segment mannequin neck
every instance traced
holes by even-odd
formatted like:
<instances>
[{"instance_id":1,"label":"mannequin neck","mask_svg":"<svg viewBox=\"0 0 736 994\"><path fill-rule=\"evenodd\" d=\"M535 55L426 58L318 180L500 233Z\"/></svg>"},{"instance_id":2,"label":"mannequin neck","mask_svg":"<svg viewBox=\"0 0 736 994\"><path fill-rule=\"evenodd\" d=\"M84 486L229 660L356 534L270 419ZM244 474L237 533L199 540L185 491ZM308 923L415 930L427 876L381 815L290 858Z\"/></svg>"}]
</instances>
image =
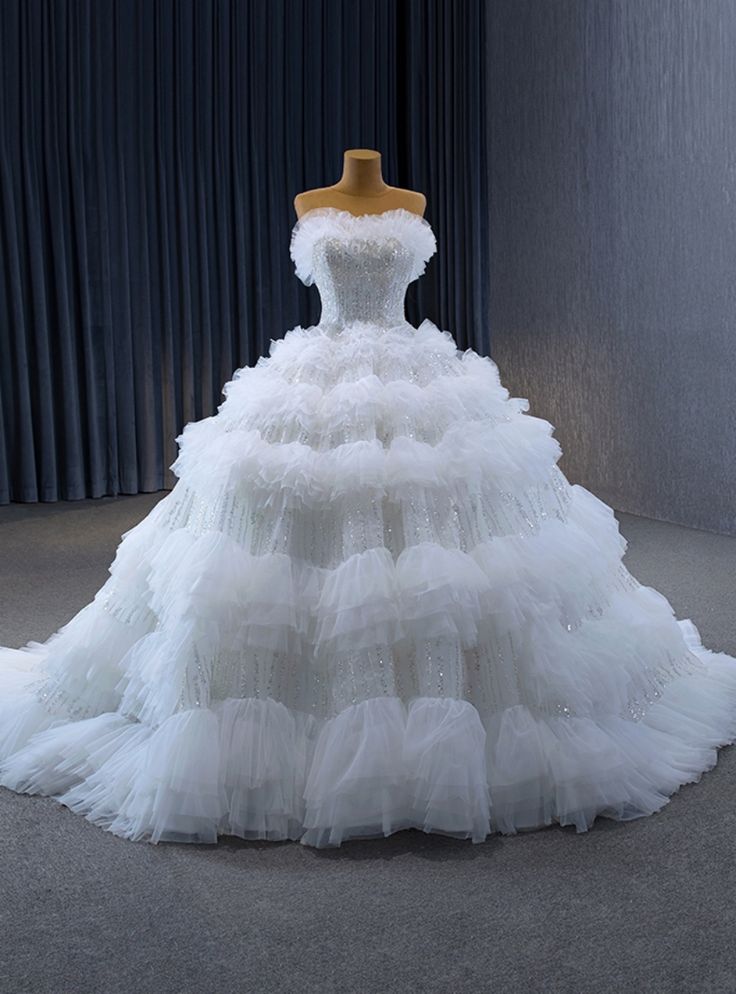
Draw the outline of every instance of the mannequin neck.
<instances>
[{"instance_id":1,"label":"mannequin neck","mask_svg":"<svg viewBox=\"0 0 736 994\"><path fill-rule=\"evenodd\" d=\"M391 188L384 182L381 171L381 154L377 151L366 149L345 150L343 172L341 178L338 183L333 185L332 189L349 196L381 196Z\"/></svg>"}]
</instances>

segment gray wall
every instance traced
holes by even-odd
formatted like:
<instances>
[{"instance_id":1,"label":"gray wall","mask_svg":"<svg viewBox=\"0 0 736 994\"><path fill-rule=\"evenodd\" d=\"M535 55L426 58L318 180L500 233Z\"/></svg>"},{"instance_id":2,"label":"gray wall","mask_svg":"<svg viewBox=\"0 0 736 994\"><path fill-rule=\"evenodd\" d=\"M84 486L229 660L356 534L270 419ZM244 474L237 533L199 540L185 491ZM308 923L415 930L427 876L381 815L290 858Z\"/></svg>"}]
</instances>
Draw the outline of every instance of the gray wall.
<instances>
[{"instance_id":1,"label":"gray wall","mask_svg":"<svg viewBox=\"0 0 736 994\"><path fill-rule=\"evenodd\" d=\"M529 397L532 413L552 420L565 454L560 465L572 481L582 483L615 508L715 531L736 534L736 0L495 0L489 4L491 176L491 351L512 394Z\"/></svg>"}]
</instances>

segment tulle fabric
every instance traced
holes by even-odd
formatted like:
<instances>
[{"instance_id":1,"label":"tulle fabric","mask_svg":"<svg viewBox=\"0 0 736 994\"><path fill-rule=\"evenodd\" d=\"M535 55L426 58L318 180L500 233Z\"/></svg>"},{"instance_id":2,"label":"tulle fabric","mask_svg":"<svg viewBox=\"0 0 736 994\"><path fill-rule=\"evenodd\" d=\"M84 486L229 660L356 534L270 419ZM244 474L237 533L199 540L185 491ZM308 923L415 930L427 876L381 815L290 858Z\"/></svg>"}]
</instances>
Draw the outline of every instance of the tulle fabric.
<instances>
[{"instance_id":1,"label":"tulle fabric","mask_svg":"<svg viewBox=\"0 0 736 994\"><path fill-rule=\"evenodd\" d=\"M92 601L46 643L0 650L0 784L13 790L46 795L127 840L213 842L223 834L326 846L412 827L480 842L492 831L508 833L558 822L585 832L598 815L627 820L656 812L682 784L696 780L717 761L717 748L736 739L736 659L705 649L691 620L678 621L665 597L631 577L621 561L626 547L611 509L581 486L571 486L556 466L561 452L548 421L529 415L527 400L508 396L493 361L466 350L430 321L384 325L361 319L346 326L293 327L254 366L235 372L216 415L187 426L178 440L177 485L142 522L122 536L107 581ZM352 252L386 232L412 250L417 276L436 247L429 224L406 210L358 217L330 209L308 213L296 227L291 248L299 276L309 282L313 247L328 233Z\"/></svg>"},{"instance_id":2,"label":"tulle fabric","mask_svg":"<svg viewBox=\"0 0 736 994\"><path fill-rule=\"evenodd\" d=\"M430 224L421 216L402 207L377 214L355 215L349 211L331 207L318 207L308 211L295 223L290 240L290 255L295 264L295 272L299 279L308 286L314 282L312 264L315 245L320 238L328 237L346 242L358 238L375 240L384 236L389 224L392 236L399 238L413 253L414 262L408 281L413 281L423 274L427 262L436 251L436 239Z\"/></svg>"},{"instance_id":3,"label":"tulle fabric","mask_svg":"<svg viewBox=\"0 0 736 994\"><path fill-rule=\"evenodd\" d=\"M704 665L696 676L679 677L639 723L614 715L543 718L521 704L484 717L466 700L417 697L407 703L391 696L360 701L327 721L289 710L276 700L230 699L174 714L157 726L131 721L116 711L73 722L42 723L24 746L13 752L7 741L8 723L3 712L3 750L11 750L2 767L2 785L15 790L48 795L116 835L133 840L215 843L220 835L276 840L291 839L313 846L335 846L350 838L385 835L411 827L480 842L492 831L510 833L557 822L585 832L599 814L624 820L658 811L680 785L697 779L717 761L717 748L736 736L733 702L736 678L732 659L703 649L692 627L684 625L683 635ZM7 681L9 659L3 656L3 680Z\"/></svg>"}]
</instances>

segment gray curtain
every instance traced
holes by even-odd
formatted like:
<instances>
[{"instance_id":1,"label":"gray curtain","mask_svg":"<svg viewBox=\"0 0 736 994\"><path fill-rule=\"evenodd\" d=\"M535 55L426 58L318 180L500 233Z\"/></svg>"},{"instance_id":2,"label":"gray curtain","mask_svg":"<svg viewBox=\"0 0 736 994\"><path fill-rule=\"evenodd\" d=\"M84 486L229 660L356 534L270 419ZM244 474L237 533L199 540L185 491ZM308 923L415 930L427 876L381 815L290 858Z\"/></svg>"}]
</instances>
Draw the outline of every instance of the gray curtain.
<instances>
[{"instance_id":1,"label":"gray curtain","mask_svg":"<svg viewBox=\"0 0 736 994\"><path fill-rule=\"evenodd\" d=\"M483 0L396 2L392 0L253 0L3 0L0 36L0 502L68 499L161 489L170 486L175 437L186 422L213 414L234 368L252 363L289 328L318 320L318 295L297 281L288 252L295 193L338 181L344 148L371 147L382 151L386 182L424 191L440 249L423 278L411 286L406 314L414 323L427 316L454 333L460 345L488 352L488 214Z\"/></svg>"}]
</instances>

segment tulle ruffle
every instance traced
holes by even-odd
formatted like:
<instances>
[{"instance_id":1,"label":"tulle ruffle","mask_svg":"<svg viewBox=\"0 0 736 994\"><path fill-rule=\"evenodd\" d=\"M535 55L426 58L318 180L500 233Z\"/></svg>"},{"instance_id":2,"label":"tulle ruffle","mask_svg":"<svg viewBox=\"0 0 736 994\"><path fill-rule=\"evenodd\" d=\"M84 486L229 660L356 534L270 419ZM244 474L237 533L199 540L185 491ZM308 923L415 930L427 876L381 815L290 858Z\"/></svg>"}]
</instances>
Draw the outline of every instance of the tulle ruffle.
<instances>
[{"instance_id":1,"label":"tulle ruffle","mask_svg":"<svg viewBox=\"0 0 736 994\"><path fill-rule=\"evenodd\" d=\"M525 398L512 398L500 384L496 365L469 350L459 358L452 337L426 320L418 330L405 326L388 333L371 325L353 332L337 347L317 331L293 330L272 348L267 364L240 370L225 388L226 399L215 416L188 425L177 441L181 449L172 470L198 492L211 498L218 489L235 486L261 504L288 496L294 503L324 504L352 491L368 488L396 498L407 486L446 489L462 478L468 486L501 480L506 490L521 489L545 480L561 453L548 421L525 414L529 404Z\"/></svg>"},{"instance_id":2,"label":"tulle ruffle","mask_svg":"<svg viewBox=\"0 0 736 994\"><path fill-rule=\"evenodd\" d=\"M313 506L328 503L348 493L368 490L397 502L408 490L419 486L438 491L448 491L461 481L471 489L479 490L501 479L506 490L521 490L545 482L562 452L546 420L525 415L485 427L475 421L459 422L450 426L435 446L403 434L396 436L385 446L380 438L358 439L321 451L304 442L272 443L264 440L259 428L223 430L217 416L189 425L180 439L180 452L172 467L177 476L202 495L225 489L254 495L267 504L271 495L288 493L291 503Z\"/></svg>"},{"instance_id":3,"label":"tulle ruffle","mask_svg":"<svg viewBox=\"0 0 736 994\"><path fill-rule=\"evenodd\" d=\"M319 207L307 211L295 224L292 230L290 242L290 255L294 263L296 276L307 286L313 283L312 261L315 246L322 237L347 241L360 237L367 238L372 236L385 237L387 233L401 241L413 254L414 260L409 281L417 279L424 271L427 262L437 250L436 238L430 225L422 216L403 208L397 208L377 214L356 215L349 211L331 207Z\"/></svg>"},{"instance_id":4,"label":"tulle ruffle","mask_svg":"<svg viewBox=\"0 0 736 994\"><path fill-rule=\"evenodd\" d=\"M311 382L291 382L275 371L265 375L251 366L224 388L227 398L220 408L218 416L222 430L257 428L268 441L281 443L299 439L318 449L332 448L343 441L374 435L385 443L394 437L410 433L424 441L436 442L454 423L472 421L491 423L510 420L529 407L525 398L509 398L508 392L497 385L496 373L486 364L463 363L467 375L443 372L424 386L406 379L383 380L373 372L351 381L341 380L326 389Z\"/></svg>"},{"instance_id":5,"label":"tulle ruffle","mask_svg":"<svg viewBox=\"0 0 736 994\"><path fill-rule=\"evenodd\" d=\"M79 715L114 710L155 726L182 709L207 706L218 697L264 692L275 680L281 697L292 709L327 715L342 709L346 700L400 691L423 696L439 688L473 702L482 713L523 703L544 711L584 715L622 713L656 699L669 679L692 664L668 601L655 591L637 584L619 562L625 546L611 509L583 488L575 488L566 519L549 519L536 535L497 537L462 550L427 541L406 546L395 559L383 545L355 553L331 569L277 551L253 556L230 534L181 528L166 532L147 521L125 538L111 567L111 578L95 600L45 646L36 648L48 677L44 693L62 714L71 705Z\"/></svg>"},{"instance_id":6,"label":"tulle ruffle","mask_svg":"<svg viewBox=\"0 0 736 994\"><path fill-rule=\"evenodd\" d=\"M384 383L403 379L421 386L427 385L439 376L461 377L472 371L487 376L490 390L500 390L498 369L489 357L480 356L472 350L460 351L450 333L440 329L427 318L416 328L404 320L393 326L386 326L369 321L355 321L347 329L316 325L304 328L298 325L286 332L282 338L271 340L268 355L261 356L255 364L236 371L231 382L224 386L228 394L243 377L251 383L271 374L282 377L291 384L307 383L327 391L340 383L354 382L366 376L375 375Z\"/></svg>"},{"instance_id":7,"label":"tulle ruffle","mask_svg":"<svg viewBox=\"0 0 736 994\"><path fill-rule=\"evenodd\" d=\"M736 738L736 668L729 657L704 650L692 623L681 622L682 634L702 665L695 673L676 678L640 722L609 714L570 717L541 715L521 704L483 717L467 700L417 696L406 704L391 695L360 701L327 720L291 710L273 699L230 699L175 714L155 728L110 711L78 722L40 722L36 731L19 750L3 738L0 783L14 790L48 795L113 833L131 840L213 842L227 833L245 838L296 839L313 846L339 845L344 839L390 833L408 827L480 841L493 831L508 833L558 822L584 832L598 815L627 820L657 812L680 785L697 779L716 762L718 747Z\"/></svg>"}]
</instances>

